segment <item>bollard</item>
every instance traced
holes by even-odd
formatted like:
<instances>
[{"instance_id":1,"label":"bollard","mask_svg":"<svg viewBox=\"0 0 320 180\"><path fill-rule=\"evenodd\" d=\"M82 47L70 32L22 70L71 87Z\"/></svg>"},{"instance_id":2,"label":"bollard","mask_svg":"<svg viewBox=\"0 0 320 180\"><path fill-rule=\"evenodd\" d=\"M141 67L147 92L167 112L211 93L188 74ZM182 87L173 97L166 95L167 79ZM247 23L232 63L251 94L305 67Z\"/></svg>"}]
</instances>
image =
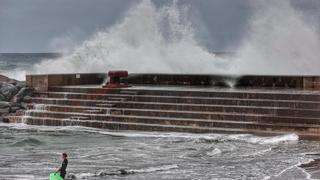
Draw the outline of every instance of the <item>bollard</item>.
<instances>
[{"instance_id":1,"label":"bollard","mask_svg":"<svg viewBox=\"0 0 320 180\"><path fill-rule=\"evenodd\" d=\"M121 83L121 78L125 78L128 77L128 71L118 70L114 71L110 71L108 72L109 82L108 82L102 87L105 88L121 88L130 87L127 84Z\"/></svg>"}]
</instances>

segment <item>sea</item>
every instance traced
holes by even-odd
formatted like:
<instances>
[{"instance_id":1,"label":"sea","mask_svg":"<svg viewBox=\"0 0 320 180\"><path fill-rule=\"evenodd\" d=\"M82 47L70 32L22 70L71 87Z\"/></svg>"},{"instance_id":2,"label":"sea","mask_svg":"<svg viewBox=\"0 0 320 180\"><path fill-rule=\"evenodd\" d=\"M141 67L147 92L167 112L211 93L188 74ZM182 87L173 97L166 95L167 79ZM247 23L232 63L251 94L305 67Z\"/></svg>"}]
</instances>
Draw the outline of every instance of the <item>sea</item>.
<instances>
[{"instance_id":1,"label":"sea","mask_svg":"<svg viewBox=\"0 0 320 180\"><path fill-rule=\"evenodd\" d=\"M27 70L31 69L33 65L39 63L44 60L47 59L54 59L62 56L62 54L56 53L0 53L0 74L2 70L3 71L8 71L13 70L18 68L22 69Z\"/></svg>"},{"instance_id":2,"label":"sea","mask_svg":"<svg viewBox=\"0 0 320 180\"><path fill-rule=\"evenodd\" d=\"M0 180L32 180L49 179L49 174L57 170L61 164L61 155L64 151L68 156L69 162L67 170L67 179L118 180L159 180L163 179L170 180L240 180L244 179L257 180L291 180L318 179L320 171L316 163L320 157L320 142L316 141L300 140L296 134L288 134L277 136L265 137L248 134L229 135L225 134L199 134L154 132L120 131L105 130L73 126L56 127L40 126L34 126L23 124L8 124L0 122ZM39 63L44 59L60 57L60 54L0 54L0 70L5 72L17 69L31 69L33 65Z\"/></svg>"}]
</instances>

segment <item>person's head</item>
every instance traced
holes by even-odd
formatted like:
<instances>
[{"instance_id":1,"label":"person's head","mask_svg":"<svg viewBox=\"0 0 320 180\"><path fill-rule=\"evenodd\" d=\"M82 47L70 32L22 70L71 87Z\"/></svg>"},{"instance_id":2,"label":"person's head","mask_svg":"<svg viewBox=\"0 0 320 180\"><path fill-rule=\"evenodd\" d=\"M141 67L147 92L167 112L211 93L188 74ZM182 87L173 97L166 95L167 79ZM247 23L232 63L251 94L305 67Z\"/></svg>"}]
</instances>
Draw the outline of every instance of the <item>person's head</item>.
<instances>
[{"instance_id":1,"label":"person's head","mask_svg":"<svg viewBox=\"0 0 320 180\"><path fill-rule=\"evenodd\" d=\"M66 159L67 158L67 154L66 153L62 153L62 159Z\"/></svg>"}]
</instances>

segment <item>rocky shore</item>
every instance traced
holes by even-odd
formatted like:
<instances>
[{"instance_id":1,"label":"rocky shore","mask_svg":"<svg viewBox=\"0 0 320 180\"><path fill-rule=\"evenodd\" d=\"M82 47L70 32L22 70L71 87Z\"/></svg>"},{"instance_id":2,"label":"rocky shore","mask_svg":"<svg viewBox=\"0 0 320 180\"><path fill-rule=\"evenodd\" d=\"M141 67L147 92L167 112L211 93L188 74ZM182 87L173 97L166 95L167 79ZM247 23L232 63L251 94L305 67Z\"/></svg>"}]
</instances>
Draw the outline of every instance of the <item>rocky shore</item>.
<instances>
[{"instance_id":1,"label":"rocky shore","mask_svg":"<svg viewBox=\"0 0 320 180\"><path fill-rule=\"evenodd\" d=\"M26 103L25 103L32 95L32 89L26 86L26 82L20 81L6 77L7 76L0 75L0 121L2 121L5 116L12 113L16 113L18 110L22 110L27 108Z\"/></svg>"}]
</instances>

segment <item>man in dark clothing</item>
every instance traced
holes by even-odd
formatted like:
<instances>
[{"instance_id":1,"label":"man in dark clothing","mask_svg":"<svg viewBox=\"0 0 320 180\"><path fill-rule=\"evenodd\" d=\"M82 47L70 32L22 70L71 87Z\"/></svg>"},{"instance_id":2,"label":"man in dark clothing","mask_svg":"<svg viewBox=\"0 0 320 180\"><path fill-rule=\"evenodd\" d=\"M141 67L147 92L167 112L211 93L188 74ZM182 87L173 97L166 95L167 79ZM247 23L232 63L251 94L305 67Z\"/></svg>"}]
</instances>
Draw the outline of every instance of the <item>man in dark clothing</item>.
<instances>
[{"instance_id":1,"label":"man in dark clothing","mask_svg":"<svg viewBox=\"0 0 320 180\"><path fill-rule=\"evenodd\" d=\"M65 153L63 153L62 156L63 161L61 166L58 170L57 172L60 172L60 176L64 179L66 174L66 170L68 163L67 154Z\"/></svg>"}]
</instances>

